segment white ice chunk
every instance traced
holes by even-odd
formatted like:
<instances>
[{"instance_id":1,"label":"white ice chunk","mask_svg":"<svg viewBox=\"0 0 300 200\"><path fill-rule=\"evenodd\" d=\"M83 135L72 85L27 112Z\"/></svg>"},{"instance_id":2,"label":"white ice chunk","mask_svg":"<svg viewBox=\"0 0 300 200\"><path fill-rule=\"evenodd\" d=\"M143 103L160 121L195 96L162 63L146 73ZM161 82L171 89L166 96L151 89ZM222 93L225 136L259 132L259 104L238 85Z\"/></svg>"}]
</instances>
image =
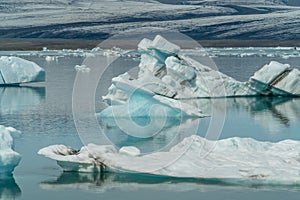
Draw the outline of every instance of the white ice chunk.
<instances>
[{"instance_id":1,"label":"white ice chunk","mask_svg":"<svg viewBox=\"0 0 300 200\"><path fill-rule=\"evenodd\" d=\"M282 90L287 92L291 94L299 96L300 94L300 71L297 69L293 69L293 70L289 72L287 76L281 80L275 85L273 86L275 87Z\"/></svg>"},{"instance_id":2,"label":"white ice chunk","mask_svg":"<svg viewBox=\"0 0 300 200\"><path fill-rule=\"evenodd\" d=\"M77 65L74 67L77 72L89 73L91 70L90 68L85 65Z\"/></svg>"},{"instance_id":3,"label":"white ice chunk","mask_svg":"<svg viewBox=\"0 0 300 200\"><path fill-rule=\"evenodd\" d=\"M251 79L259 80L260 81L268 84L272 82L277 76L281 74L291 66L287 64L282 64L275 61L273 61L268 64L264 66L259 70L256 72L255 72L254 76L251 77Z\"/></svg>"},{"instance_id":4,"label":"white ice chunk","mask_svg":"<svg viewBox=\"0 0 300 200\"><path fill-rule=\"evenodd\" d=\"M70 147L63 145L52 145L48 147L39 150L38 153L39 155L43 155L52 159L57 160L59 165L63 166L64 171L68 171L89 172L94 172L96 171L100 172L102 167L102 163L101 160L98 160L97 155L99 155L107 153L117 153L116 149L112 146L103 146L103 148L97 148L99 147L93 144L89 144L88 146L82 147L79 152L75 150ZM70 154L64 154L67 152L71 152ZM72 152L77 152L76 154L72 153Z\"/></svg>"},{"instance_id":5,"label":"white ice chunk","mask_svg":"<svg viewBox=\"0 0 300 200\"><path fill-rule=\"evenodd\" d=\"M58 61L58 56L46 56L45 59L47 62Z\"/></svg>"},{"instance_id":6,"label":"white ice chunk","mask_svg":"<svg viewBox=\"0 0 300 200\"><path fill-rule=\"evenodd\" d=\"M0 84L15 84L31 82L36 82L45 81L45 71L39 66L33 62L22 59L17 57L13 57L1 56L0 59Z\"/></svg>"},{"instance_id":7,"label":"white ice chunk","mask_svg":"<svg viewBox=\"0 0 300 200\"><path fill-rule=\"evenodd\" d=\"M169 54L176 54L180 51L180 47L177 45L170 42L161 36L159 35L157 35L153 41L150 48L156 49L162 52Z\"/></svg>"},{"instance_id":8,"label":"white ice chunk","mask_svg":"<svg viewBox=\"0 0 300 200\"><path fill-rule=\"evenodd\" d=\"M122 154L128 155L131 156L139 156L141 152L140 151L139 149L133 146L126 146L121 148L120 147L119 153Z\"/></svg>"},{"instance_id":9,"label":"white ice chunk","mask_svg":"<svg viewBox=\"0 0 300 200\"><path fill-rule=\"evenodd\" d=\"M141 61L139 65L140 69L140 74L145 72L144 71L144 70L148 70L152 72L153 73L157 72L160 69L164 66L164 63L159 61L159 60L152 56L146 53L145 53L141 55Z\"/></svg>"},{"instance_id":10,"label":"white ice chunk","mask_svg":"<svg viewBox=\"0 0 300 200\"><path fill-rule=\"evenodd\" d=\"M152 41L146 38L142 39L138 45L138 49L141 50L147 50L151 47L152 43Z\"/></svg>"},{"instance_id":11,"label":"white ice chunk","mask_svg":"<svg viewBox=\"0 0 300 200\"><path fill-rule=\"evenodd\" d=\"M72 156L58 155L53 151L53 147L47 147L38 153L58 161L58 163L64 168L70 164L74 165L83 161L79 157L88 159L86 160L92 167L90 169L94 168L95 163L101 166L103 170L122 171L144 173L158 175L187 178L201 178L232 179L245 181L276 184L300 184L299 172L300 168L299 156L300 150L300 141L287 140L275 143L267 142L260 142L253 139L245 138L229 138L215 142L193 135L185 139L170 150L166 152L159 152L138 156L127 155L119 152L111 146L99 146L91 144L85 147L89 151L80 151L76 157ZM169 160L173 162L161 166L161 164ZM215 148L206 148L213 146ZM154 168L160 166L160 168Z\"/></svg>"},{"instance_id":12,"label":"white ice chunk","mask_svg":"<svg viewBox=\"0 0 300 200\"><path fill-rule=\"evenodd\" d=\"M250 78L250 82L253 89L264 95L283 96L300 96L300 91L299 87L300 81L300 70L291 68L289 64L283 64L273 61L269 63L271 64L266 65L256 72L253 77Z\"/></svg>"},{"instance_id":13,"label":"white ice chunk","mask_svg":"<svg viewBox=\"0 0 300 200\"><path fill-rule=\"evenodd\" d=\"M13 135L18 133L20 132L11 127L7 127L0 125L0 174L11 174L16 166L18 165L21 159L21 155L13 150L14 148Z\"/></svg>"},{"instance_id":14,"label":"white ice chunk","mask_svg":"<svg viewBox=\"0 0 300 200\"><path fill-rule=\"evenodd\" d=\"M172 76L173 77L175 77L181 81L190 81L196 77L196 74L194 69L190 66L185 65L181 63L179 59L172 56L170 57L168 57L165 62L168 74Z\"/></svg>"}]
</instances>

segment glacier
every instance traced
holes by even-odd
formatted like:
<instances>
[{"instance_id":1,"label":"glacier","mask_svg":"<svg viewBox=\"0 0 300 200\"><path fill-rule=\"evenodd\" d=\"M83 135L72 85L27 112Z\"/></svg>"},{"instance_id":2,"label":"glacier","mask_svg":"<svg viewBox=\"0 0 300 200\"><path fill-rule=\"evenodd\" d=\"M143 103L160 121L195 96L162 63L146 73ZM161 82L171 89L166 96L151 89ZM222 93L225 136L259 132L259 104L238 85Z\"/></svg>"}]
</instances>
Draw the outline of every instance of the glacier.
<instances>
[{"instance_id":1,"label":"glacier","mask_svg":"<svg viewBox=\"0 0 300 200\"><path fill-rule=\"evenodd\" d=\"M45 81L45 73L44 69L43 69L35 63L24 59L12 56L1 56L0 59L0 86L7 85L17 85L23 83L36 82L40 82Z\"/></svg>"},{"instance_id":2,"label":"glacier","mask_svg":"<svg viewBox=\"0 0 300 200\"><path fill-rule=\"evenodd\" d=\"M14 168L18 165L21 159L21 155L18 153L14 151L14 145L13 136L20 133L20 132L15 129L11 127L7 127L0 125L0 174L3 175L9 175L13 172Z\"/></svg>"},{"instance_id":3,"label":"glacier","mask_svg":"<svg viewBox=\"0 0 300 200\"><path fill-rule=\"evenodd\" d=\"M217 141L208 140L196 135L191 135L167 151L141 155L136 147L124 147L119 150L111 145L101 145L89 144L83 147L78 151L63 145L53 145L39 150L38 154L54 159L65 171L94 172L118 172L137 173L184 178L197 178L231 180L247 181L268 184L300 184L299 172L300 168L299 156L300 148L299 141L287 140L275 143L258 141L248 138L230 138ZM215 145L213 149L207 148L213 143ZM124 154L124 148L129 152ZM167 160L170 162L163 163Z\"/></svg>"}]
</instances>

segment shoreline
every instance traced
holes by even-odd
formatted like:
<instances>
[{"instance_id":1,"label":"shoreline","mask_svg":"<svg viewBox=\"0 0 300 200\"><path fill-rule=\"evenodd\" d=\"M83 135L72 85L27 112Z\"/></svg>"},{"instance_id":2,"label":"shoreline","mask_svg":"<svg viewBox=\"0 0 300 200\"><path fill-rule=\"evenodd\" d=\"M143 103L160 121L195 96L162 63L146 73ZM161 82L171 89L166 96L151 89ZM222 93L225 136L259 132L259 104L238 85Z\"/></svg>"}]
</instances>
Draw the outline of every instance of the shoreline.
<instances>
[{"instance_id":1,"label":"shoreline","mask_svg":"<svg viewBox=\"0 0 300 200\"><path fill-rule=\"evenodd\" d=\"M104 40L95 40L73 39L45 39L7 38L0 38L0 51L14 51L37 50L41 50L45 47L50 50L73 49L90 49L94 48ZM212 47L220 48L225 47L300 47L300 40L280 40L282 41L274 40L198 40L197 42L202 46L207 48ZM121 47L125 47L133 49L136 48L136 43L128 41L116 41L112 44L110 40L110 47L115 46L121 45ZM184 46L181 47L185 48Z\"/></svg>"}]
</instances>

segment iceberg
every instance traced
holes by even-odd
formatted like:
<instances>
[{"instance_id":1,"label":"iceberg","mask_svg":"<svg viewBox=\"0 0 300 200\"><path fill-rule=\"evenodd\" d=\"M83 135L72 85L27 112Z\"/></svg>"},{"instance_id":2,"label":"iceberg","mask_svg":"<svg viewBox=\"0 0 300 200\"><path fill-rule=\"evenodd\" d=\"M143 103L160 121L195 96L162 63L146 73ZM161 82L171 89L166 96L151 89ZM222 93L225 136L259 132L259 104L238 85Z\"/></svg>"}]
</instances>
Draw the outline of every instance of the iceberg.
<instances>
[{"instance_id":1,"label":"iceberg","mask_svg":"<svg viewBox=\"0 0 300 200\"><path fill-rule=\"evenodd\" d=\"M255 73L250 79L250 84L252 88L258 91L261 95L270 96L300 96L300 70L292 68L287 64L283 64L273 61L270 64L266 65Z\"/></svg>"},{"instance_id":2,"label":"iceberg","mask_svg":"<svg viewBox=\"0 0 300 200\"><path fill-rule=\"evenodd\" d=\"M14 168L18 165L21 159L21 158L20 154L14 151L13 136L13 134L17 134L20 132L15 129L11 127L7 127L0 125L0 174L3 175L9 175L13 172Z\"/></svg>"},{"instance_id":3,"label":"iceberg","mask_svg":"<svg viewBox=\"0 0 300 200\"><path fill-rule=\"evenodd\" d=\"M153 110L155 104L157 112L152 112L151 116L155 117L168 116L172 116L177 117L181 116L188 117L204 117L201 110L195 104L187 103L183 100L199 98L246 97L255 96L288 96L292 97L300 95L300 75L300 70L291 68L289 65L279 63L274 61L269 64L264 66L251 77L248 82L240 82L206 65L189 57L182 53L180 47L168 41L158 34L153 41L146 38L141 41L138 45L138 50L141 54L137 77L133 77L129 72L120 75L112 79L112 85L109 87L107 95L102 97L103 101L108 104L108 108L102 111L98 116L102 118L107 117L146 117L150 115L150 110ZM166 112L158 112L164 110Z\"/></svg>"},{"instance_id":4,"label":"iceberg","mask_svg":"<svg viewBox=\"0 0 300 200\"><path fill-rule=\"evenodd\" d=\"M54 159L65 171L94 172L121 172L147 174L162 176L185 178L217 179L224 180L235 180L246 181L269 184L300 184L300 179L299 175L300 165L299 159L300 145L300 141L286 140L275 143L258 141L248 138L230 138L217 141L208 140L197 135L193 135L183 140L168 151L145 154L140 154L136 147L123 147L119 150L111 145L101 145L89 144L83 147L78 151L63 145L54 145L39 150L38 154ZM163 160L173 161L161 166ZM213 149L207 148L212 142L215 146ZM177 158L173 160L169 158ZM126 148L126 153L123 152Z\"/></svg>"},{"instance_id":5,"label":"iceberg","mask_svg":"<svg viewBox=\"0 0 300 200\"><path fill-rule=\"evenodd\" d=\"M39 66L35 63L21 58L15 57L1 56L0 59L0 86L3 85L17 85L23 83L36 82L40 82L45 81L45 71Z\"/></svg>"},{"instance_id":6,"label":"iceberg","mask_svg":"<svg viewBox=\"0 0 300 200\"><path fill-rule=\"evenodd\" d=\"M130 95L127 91L128 87L144 90L151 92L158 96L165 97L172 99L209 98L247 96L300 96L300 91L299 87L300 81L299 77L300 70L292 68L288 65L279 63L274 61L269 64L264 66L251 77L248 82L240 82L204 64L189 57L182 53L180 47L168 41L158 34L153 40L144 38L138 45L138 50L141 54L139 66L139 72L137 78L135 78L126 73L114 78L111 86L107 95L102 99L109 104L112 102L120 104L124 103Z\"/></svg>"},{"instance_id":7,"label":"iceberg","mask_svg":"<svg viewBox=\"0 0 300 200\"><path fill-rule=\"evenodd\" d=\"M116 105L110 106L97 115L99 118L112 117L121 117L126 118L129 116L133 118L144 117L188 117L202 117L206 116L196 107L183 102L179 102L173 99L163 97L155 94L148 90L135 90L130 96L125 103L120 105ZM134 91L135 88L129 85L124 86L118 86L126 88L128 91L131 87ZM118 84L122 84L119 81Z\"/></svg>"}]
</instances>

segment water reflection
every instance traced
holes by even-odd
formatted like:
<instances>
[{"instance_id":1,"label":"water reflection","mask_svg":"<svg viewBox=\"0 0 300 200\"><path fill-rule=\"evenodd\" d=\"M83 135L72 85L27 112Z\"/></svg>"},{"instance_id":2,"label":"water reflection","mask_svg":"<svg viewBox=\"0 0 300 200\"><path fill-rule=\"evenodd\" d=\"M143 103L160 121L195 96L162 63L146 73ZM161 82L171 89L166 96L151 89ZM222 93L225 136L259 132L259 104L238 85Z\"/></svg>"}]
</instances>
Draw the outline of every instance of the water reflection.
<instances>
[{"instance_id":1,"label":"water reflection","mask_svg":"<svg viewBox=\"0 0 300 200\"><path fill-rule=\"evenodd\" d=\"M146 176L135 174L126 174L104 173L96 173L94 174L90 173L64 172L54 181L46 181L41 183L40 186L43 189L52 190L79 189L89 191L105 192L112 189L121 188L125 190L131 190L129 191L138 190L144 188L150 189L151 188L162 189L163 187L167 187L171 190L172 188L178 191L183 191L192 189L189 187L185 187L183 181L177 188L175 183L178 183L175 178L166 178L151 176Z\"/></svg>"},{"instance_id":2,"label":"water reflection","mask_svg":"<svg viewBox=\"0 0 300 200\"><path fill-rule=\"evenodd\" d=\"M165 191L174 191L178 192L197 191L204 192L217 190L223 187L235 190L239 190L242 188L251 188L263 190L272 190L276 191L279 189L291 191L300 191L300 185L291 185L269 184L253 180L254 181L250 181L231 179L206 179L184 178L166 177L141 174L109 173L88 173L68 172L64 172L55 180L40 182L40 187L45 190L63 190L68 189L90 191L104 193L108 191L119 189L126 191L137 191L141 189L151 189Z\"/></svg>"},{"instance_id":3,"label":"water reflection","mask_svg":"<svg viewBox=\"0 0 300 200\"><path fill-rule=\"evenodd\" d=\"M100 118L100 124L109 140L118 147L127 146L135 146L140 149L142 153L147 153L161 151L166 151L183 140L185 138L192 135L197 133L197 129L201 120L202 119L198 119L176 118L168 117L164 119L160 118L154 118L150 119L146 117L144 118L127 118L117 119L118 122L116 122L115 118ZM141 137L134 137L133 134L127 132L135 128L134 127L130 127L133 123L137 124L143 127L145 127L142 132L139 133ZM154 135L150 137L143 137L149 135ZM153 134L153 130L158 131ZM150 125L151 123L151 128L147 127ZM127 126L124 131L123 128ZM152 123L148 122L151 121Z\"/></svg>"},{"instance_id":4,"label":"water reflection","mask_svg":"<svg viewBox=\"0 0 300 200\"><path fill-rule=\"evenodd\" d=\"M300 117L300 98L274 97L253 97L251 98L227 98L226 108L221 106L225 104L218 104L218 101L225 101L221 99L193 99L184 102L195 105L206 114L211 115L214 109L214 115L218 115L226 110L226 119L225 126L231 126L239 124L240 128L244 125L248 127L247 131L253 135L242 135L246 132L246 128L239 130L244 132L244 133L235 132L229 128L230 130L225 129L223 132L233 132L222 137L234 136L251 137L255 138L253 130L258 133L262 133L264 129L268 134L282 131L282 136L286 129L291 133L295 132L290 128L295 125L298 126ZM150 124L154 125L161 126L160 122L164 122L163 126L159 130L153 137L144 138L134 137L130 134L126 133L122 127L129 126L125 129L129 131L134 128L129 125L133 123L143 126L149 125L149 118L135 118L125 117L116 122L115 118L109 118L101 117L100 123L110 141L120 147L128 145L132 145L138 147L144 153L166 150L178 143L184 138L194 134L199 134L203 137L206 137L206 134L211 118L187 119L169 118L165 121L159 118L154 118L150 120L157 121ZM157 127L149 127L139 134L150 135L152 130L157 130ZM216 108L212 109L211 105L216 106ZM214 104L210 102L214 100ZM232 125L232 120L235 124ZM202 123L202 121L206 122L208 123ZM285 139L290 139L288 138L282 137Z\"/></svg>"},{"instance_id":5,"label":"water reflection","mask_svg":"<svg viewBox=\"0 0 300 200\"><path fill-rule=\"evenodd\" d=\"M21 190L15 181L15 179L11 176L2 178L1 176L0 181L0 199L5 199L12 200L21 195Z\"/></svg>"},{"instance_id":6,"label":"water reflection","mask_svg":"<svg viewBox=\"0 0 300 200\"><path fill-rule=\"evenodd\" d=\"M267 130L271 132L277 132L282 129L288 128L294 124L300 117L300 100L299 98L295 99L287 98L271 98L267 99L263 99L265 100L261 102L265 104L263 107L265 109L255 110L256 109L251 110L251 113L255 121L258 123Z\"/></svg>"},{"instance_id":7,"label":"water reflection","mask_svg":"<svg viewBox=\"0 0 300 200\"><path fill-rule=\"evenodd\" d=\"M0 87L0 108L1 114L11 114L13 113L25 111L33 107L38 105L43 101L44 101L46 93L45 87Z\"/></svg>"},{"instance_id":8,"label":"water reflection","mask_svg":"<svg viewBox=\"0 0 300 200\"><path fill-rule=\"evenodd\" d=\"M300 98L278 97L253 97L251 98L227 98L226 111L227 117L231 117L233 115L237 113L241 113L250 114L251 118L253 118L255 122L268 131L272 132L276 132L282 129L288 128L295 122L300 119ZM211 114L211 106L210 99L198 99L196 100L188 100L188 103L191 103L197 106L205 113ZM223 105L221 104L215 103L214 105ZM221 110L224 108L216 108ZM218 101L217 99L213 101Z\"/></svg>"},{"instance_id":9,"label":"water reflection","mask_svg":"<svg viewBox=\"0 0 300 200\"><path fill-rule=\"evenodd\" d=\"M241 99L235 99L231 101L235 101L235 105L239 104L242 105L244 104L245 108L244 109L250 113L256 123L260 124L265 130L272 132L278 132L279 130L288 128L295 122L300 118L300 98L274 97L257 97L248 99L246 103Z\"/></svg>"}]
</instances>

